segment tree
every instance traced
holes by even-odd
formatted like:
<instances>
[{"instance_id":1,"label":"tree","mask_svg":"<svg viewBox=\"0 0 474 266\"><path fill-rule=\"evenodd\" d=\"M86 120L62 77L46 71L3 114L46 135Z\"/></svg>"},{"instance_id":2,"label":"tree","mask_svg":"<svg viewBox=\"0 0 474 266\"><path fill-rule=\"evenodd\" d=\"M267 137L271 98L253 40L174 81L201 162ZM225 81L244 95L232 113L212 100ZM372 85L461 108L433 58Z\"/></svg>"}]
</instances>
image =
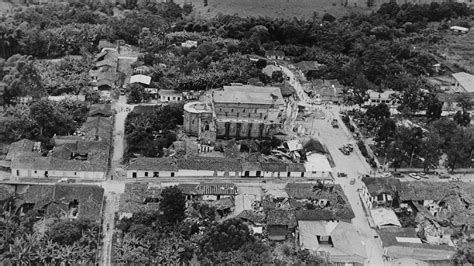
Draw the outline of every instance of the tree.
<instances>
[{"instance_id":1,"label":"tree","mask_svg":"<svg viewBox=\"0 0 474 266\"><path fill-rule=\"evenodd\" d=\"M256 67L259 69L262 69L266 67L267 65L267 61L263 59L259 59L256 63Z\"/></svg>"},{"instance_id":2,"label":"tree","mask_svg":"<svg viewBox=\"0 0 474 266\"><path fill-rule=\"evenodd\" d=\"M215 251L227 252L240 249L244 244L255 241L250 232L248 226L244 224L241 220L237 219L229 219L213 227L208 230L205 236L201 241L201 250L202 254L206 254L210 252L217 252Z\"/></svg>"},{"instance_id":3,"label":"tree","mask_svg":"<svg viewBox=\"0 0 474 266\"><path fill-rule=\"evenodd\" d=\"M185 198L180 189L176 186L171 186L173 187L168 187L163 190L161 194L163 198L160 204L160 209L163 211L164 219L171 223L177 223L183 220L185 216L184 212L185 210Z\"/></svg>"},{"instance_id":4,"label":"tree","mask_svg":"<svg viewBox=\"0 0 474 266\"><path fill-rule=\"evenodd\" d=\"M322 18L322 21L325 22L325 21L330 22L330 23L335 21L336 19L335 17L328 13L325 13Z\"/></svg>"},{"instance_id":5,"label":"tree","mask_svg":"<svg viewBox=\"0 0 474 266\"><path fill-rule=\"evenodd\" d=\"M30 108L30 116L37 124L39 128L40 136L42 137L46 136L51 137L53 136L48 136L50 132L54 130L56 113L56 107L52 101L46 100L34 101Z\"/></svg>"},{"instance_id":6,"label":"tree","mask_svg":"<svg viewBox=\"0 0 474 266\"><path fill-rule=\"evenodd\" d=\"M274 71L272 74L272 80L276 82L283 82L283 75L282 71Z\"/></svg>"},{"instance_id":7,"label":"tree","mask_svg":"<svg viewBox=\"0 0 474 266\"><path fill-rule=\"evenodd\" d=\"M127 103L140 103L148 100L148 95L145 90L145 89L142 85L137 83L132 83L134 84L130 84L130 91L129 96L127 99Z\"/></svg>"},{"instance_id":8,"label":"tree","mask_svg":"<svg viewBox=\"0 0 474 266\"><path fill-rule=\"evenodd\" d=\"M55 242L61 245L70 245L79 240L82 235L81 228L79 228L75 222L69 221L61 221L56 223L49 229L47 233L48 237L52 239Z\"/></svg>"},{"instance_id":9,"label":"tree","mask_svg":"<svg viewBox=\"0 0 474 266\"><path fill-rule=\"evenodd\" d=\"M472 135L466 130L462 128L458 128L455 134L451 140L447 148L445 148L445 152L447 155L447 166L452 170L459 166L466 167L470 166L471 155L474 145L474 139Z\"/></svg>"},{"instance_id":10,"label":"tree","mask_svg":"<svg viewBox=\"0 0 474 266\"><path fill-rule=\"evenodd\" d=\"M470 125L471 118L470 117L470 113L465 111L461 112L462 111L459 111L454 115L453 119L457 124L461 126L466 127L469 125Z\"/></svg>"},{"instance_id":11,"label":"tree","mask_svg":"<svg viewBox=\"0 0 474 266\"><path fill-rule=\"evenodd\" d=\"M428 98L427 103L426 116L429 120L433 121L438 119L440 118L442 113L442 109L443 103L438 100L435 95L430 95Z\"/></svg>"},{"instance_id":12,"label":"tree","mask_svg":"<svg viewBox=\"0 0 474 266\"><path fill-rule=\"evenodd\" d=\"M429 130L429 131L422 141L421 147L420 149L419 156L422 158L424 171L426 172L430 169L435 168L439 165L439 161L441 154L441 149L442 141L440 137L434 128Z\"/></svg>"}]
</instances>

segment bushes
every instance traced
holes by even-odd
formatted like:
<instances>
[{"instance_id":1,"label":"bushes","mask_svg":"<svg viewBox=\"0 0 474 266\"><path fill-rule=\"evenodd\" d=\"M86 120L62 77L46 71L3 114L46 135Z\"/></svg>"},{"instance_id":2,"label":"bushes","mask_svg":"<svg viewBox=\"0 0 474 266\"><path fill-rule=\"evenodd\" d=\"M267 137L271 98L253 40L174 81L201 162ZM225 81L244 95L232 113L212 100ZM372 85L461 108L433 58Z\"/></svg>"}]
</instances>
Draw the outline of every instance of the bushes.
<instances>
[{"instance_id":1,"label":"bushes","mask_svg":"<svg viewBox=\"0 0 474 266\"><path fill-rule=\"evenodd\" d=\"M368 157L368 152L366 147L362 140L359 140L357 143L358 146L361 152L361 153L364 157Z\"/></svg>"}]
</instances>

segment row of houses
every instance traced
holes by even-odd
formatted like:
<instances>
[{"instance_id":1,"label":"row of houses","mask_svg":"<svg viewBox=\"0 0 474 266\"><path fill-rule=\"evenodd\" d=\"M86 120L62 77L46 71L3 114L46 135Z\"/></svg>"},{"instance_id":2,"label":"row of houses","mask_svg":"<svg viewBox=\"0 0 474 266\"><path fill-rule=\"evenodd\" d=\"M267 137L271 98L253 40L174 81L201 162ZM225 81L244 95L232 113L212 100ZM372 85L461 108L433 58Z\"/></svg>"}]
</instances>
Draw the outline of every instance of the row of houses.
<instances>
[{"instance_id":1,"label":"row of houses","mask_svg":"<svg viewBox=\"0 0 474 266\"><path fill-rule=\"evenodd\" d=\"M312 178L329 181L333 180L332 172L330 167L314 168L304 164L300 163L266 162L250 162L242 160L225 158L190 156L186 158L165 157L161 158L148 158L144 157L133 159L127 168L127 178L132 179L174 177L237 177L274 178Z\"/></svg>"},{"instance_id":2,"label":"row of houses","mask_svg":"<svg viewBox=\"0 0 474 266\"><path fill-rule=\"evenodd\" d=\"M25 139L19 141L11 144L5 160L12 162L10 166L12 177L17 179L26 178L68 178L91 179L105 179L109 163L110 147L112 136L112 113L110 105L92 105L90 109L88 118L78 131L72 135L64 136L53 136L54 146L47 154L42 153L37 142Z\"/></svg>"}]
</instances>

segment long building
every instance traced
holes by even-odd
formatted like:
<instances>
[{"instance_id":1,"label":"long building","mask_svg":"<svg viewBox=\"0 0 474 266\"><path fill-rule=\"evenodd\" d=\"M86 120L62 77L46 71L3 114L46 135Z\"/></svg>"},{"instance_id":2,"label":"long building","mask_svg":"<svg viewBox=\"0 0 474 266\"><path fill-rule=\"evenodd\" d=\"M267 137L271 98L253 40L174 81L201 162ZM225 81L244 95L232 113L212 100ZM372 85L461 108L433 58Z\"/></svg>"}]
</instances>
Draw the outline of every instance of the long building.
<instances>
[{"instance_id":1,"label":"long building","mask_svg":"<svg viewBox=\"0 0 474 266\"><path fill-rule=\"evenodd\" d=\"M204 138L214 136L218 138L262 138L269 137L274 133L278 131L285 120L285 103L279 87L261 87L249 85L233 85L231 86L224 86L223 90L215 91L212 96L212 101L209 103L196 102L185 105L184 112L184 129L188 134L200 137L207 134Z\"/></svg>"}]
</instances>

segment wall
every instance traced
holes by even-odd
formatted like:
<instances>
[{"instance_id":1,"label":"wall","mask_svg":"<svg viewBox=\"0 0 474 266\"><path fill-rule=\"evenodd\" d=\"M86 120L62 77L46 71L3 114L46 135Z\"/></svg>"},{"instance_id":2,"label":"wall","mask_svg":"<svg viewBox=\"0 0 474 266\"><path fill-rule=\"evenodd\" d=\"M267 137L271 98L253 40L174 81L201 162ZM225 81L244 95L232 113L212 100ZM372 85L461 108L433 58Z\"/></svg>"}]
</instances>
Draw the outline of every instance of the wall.
<instances>
[{"instance_id":1,"label":"wall","mask_svg":"<svg viewBox=\"0 0 474 266\"><path fill-rule=\"evenodd\" d=\"M136 178L156 178L171 177L171 174L175 172L170 171L142 171L144 170L140 171L128 170L127 173L127 178L130 179L134 179L133 174L135 171L137 174ZM155 172L158 172L159 176L160 177L153 177L153 173ZM145 176L145 172L148 172L148 176Z\"/></svg>"},{"instance_id":2,"label":"wall","mask_svg":"<svg viewBox=\"0 0 474 266\"><path fill-rule=\"evenodd\" d=\"M35 170L25 169L12 169L11 173L14 177L18 177L20 178L24 177L31 178L68 178L89 179L95 179L93 180L101 179L105 179L105 172L95 171L71 171L49 170L36 170L36 174ZM48 172L48 176L46 177L44 173ZM17 170L19 171L19 175L17 175Z\"/></svg>"}]
</instances>

